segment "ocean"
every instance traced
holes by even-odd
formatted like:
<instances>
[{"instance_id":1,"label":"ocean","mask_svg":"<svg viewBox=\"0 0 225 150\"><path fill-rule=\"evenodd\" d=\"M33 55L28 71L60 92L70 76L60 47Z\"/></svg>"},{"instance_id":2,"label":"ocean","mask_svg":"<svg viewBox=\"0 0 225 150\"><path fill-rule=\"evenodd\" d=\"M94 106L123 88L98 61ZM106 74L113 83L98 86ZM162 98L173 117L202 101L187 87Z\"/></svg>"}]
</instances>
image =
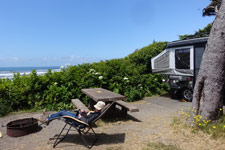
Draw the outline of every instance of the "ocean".
<instances>
[{"instance_id":1,"label":"ocean","mask_svg":"<svg viewBox=\"0 0 225 150\"><path fill-rule=\"evenodd\" d=\"M27 75L31 73L33 69L34 70L35 69L38 75L43 75L49 70L47 69L51 69L52 72L56 71L60 71L60 69L61 71L60 66L52 66L50 67L0 67L0 78L7 78L11 79L13 77L13 73L18 72L16 73L20 73L20 75L25 75L23 74Z\"/></svg>"}]
</instances>

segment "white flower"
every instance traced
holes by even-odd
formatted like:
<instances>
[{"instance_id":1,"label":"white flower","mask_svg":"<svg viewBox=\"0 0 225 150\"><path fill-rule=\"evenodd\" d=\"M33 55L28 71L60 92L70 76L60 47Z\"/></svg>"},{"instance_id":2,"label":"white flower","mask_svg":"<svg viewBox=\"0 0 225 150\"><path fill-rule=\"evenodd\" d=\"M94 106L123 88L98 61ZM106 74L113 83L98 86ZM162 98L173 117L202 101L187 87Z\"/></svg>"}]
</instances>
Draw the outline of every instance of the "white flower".
<instances>
[{"instance_id":1,"label":"white flower","mask_svg":"<svg viewBox=\"0 0 225 150\"><path fill-rule=\"evenodd\" d=\"M68 63L64 65L67 67L69 67L71 65Z\"/></svg>"},{"instance_id":2,"label":"white flower","mask_svg":"<svg viewBox=\"0 0 225 150\"><path fill-rule=\"evenodd\" d=\"M103 78L103 76L99 76L99 80L102 80Z\"/></svg>"},{"instance_id":3,"label":"white flower","mask_svg":"<svg viewBox=\"0 0 225 150\"><path fill-rule=\"evenodd\" d=\"M162 79L163 82L165 82L165 79Z\"/></svg>"},{"instance_id":4,"label":"white flower","mask_svg":"<svg viewBox=\"0 0 225 150\"><path fill-rule=\"evenodd\" d=\"M95 75L98 75L100 73L96 72Z\"/></svg>"},{"instance_id":5,"label":"white flower","mask_svg":"<svg viewBox=\"0 0 225 150\"><path fill-rule=\"evenodd\" d=\"M61 66L60 69L65 69L65 66Z\"/></svg>"},{"instance_id":6,"label":"white flower","mask_svg":"<svg viewBox=\"0 0 225 150\"><path fill-rule=\"evenodd\" d=\"M56 85L57 85L57 82L53 83Z\"/></svg>"},{"instance_id":7,"label":"white flower","mask_svg":"<svg viewBox=\"0 0 225 150\"><path fill-rule=\"evenodd\" d=\"M95 72L95 70L94 69L90 69L89 72Z\"/></svg>"},{"instance_id":8,"label":"white flower","mask_svg":"<svg viewBox=\"0 0 225 150\"><path fill-rule=\"evenodd\" d=\"M125 80L128 80L128 78L126 77L122 78Z\"/></svg>"}]
</instances>

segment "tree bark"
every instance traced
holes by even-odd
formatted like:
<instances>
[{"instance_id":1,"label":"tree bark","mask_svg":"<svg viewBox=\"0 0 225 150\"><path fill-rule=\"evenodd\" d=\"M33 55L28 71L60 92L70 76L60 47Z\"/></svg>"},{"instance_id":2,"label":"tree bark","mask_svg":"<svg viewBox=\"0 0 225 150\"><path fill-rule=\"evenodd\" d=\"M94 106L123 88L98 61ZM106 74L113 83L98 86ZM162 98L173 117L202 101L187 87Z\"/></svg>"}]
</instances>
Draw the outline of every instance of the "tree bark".
<instances>
[{"instance_id":1,"label":"tree bark","mask_svg":"<svg viewBox=\"0 0 225 150\"><path fill-rule=\"evenodd\" d=\"M220 10L218 12L214 21L206 47L202 60L198 77L195 86L193 96L192 107L195 111L196 114L199 114L200 103L200 99L203 98L203 105L201 115L202 115L202 119L207 120L216 120L220 117L221 113L220 109L223 105L224 94L225 72L225 0L223 0L221 4Z\"/></svg>"}]
</instances>

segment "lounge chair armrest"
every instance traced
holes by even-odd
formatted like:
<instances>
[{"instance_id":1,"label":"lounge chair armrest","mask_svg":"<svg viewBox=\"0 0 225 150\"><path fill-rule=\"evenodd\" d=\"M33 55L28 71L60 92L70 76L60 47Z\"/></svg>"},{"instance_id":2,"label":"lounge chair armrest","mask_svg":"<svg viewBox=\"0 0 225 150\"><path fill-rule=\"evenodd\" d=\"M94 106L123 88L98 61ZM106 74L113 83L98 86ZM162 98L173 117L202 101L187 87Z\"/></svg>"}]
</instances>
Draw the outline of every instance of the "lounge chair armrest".
<instances>
[{"instance_id":1,"label":"lounge chair armrest","mask_svg":"<svg viewBox=\"0 0 225 150\"><path fill-rule=\"evenodd\" d=\"M89 126L90 125L76 118L69 116L63 116L63 118L68 119L68 118L73 120L74 121L78 122L85 125Z\"/></svg>"}]
</instances>

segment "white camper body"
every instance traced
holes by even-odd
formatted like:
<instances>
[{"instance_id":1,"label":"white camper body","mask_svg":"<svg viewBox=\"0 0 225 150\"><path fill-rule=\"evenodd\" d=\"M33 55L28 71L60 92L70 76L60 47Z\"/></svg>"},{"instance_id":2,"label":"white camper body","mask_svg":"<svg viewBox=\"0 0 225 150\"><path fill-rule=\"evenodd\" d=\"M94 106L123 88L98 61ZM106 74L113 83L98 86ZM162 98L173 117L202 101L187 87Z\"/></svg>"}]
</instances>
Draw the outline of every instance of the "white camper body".
<instances>
[{"instance_id":1,"label":"white camper body","mask_svg":"<svg viewBox=\"0 0 225 150\"><path fill-rule=\"evenodd\" d=\"M209 37L205 37L203 38L198 38L185 40L181 40L167 43L166 49L156 56L151 59L151 62L152 72L155 73L165 74L168 75L170 88L171 88L172 93L181 93L182 97L184 97L186 100L191 101L193 88L195 80L196 80L199 70L201 61L205 48L208 38ZM185 96L185 92L189 94Z\"/></svg>"},{"instance_id":2,"label":"white camper body","mask_svg":"<svg viewBox=\"0 0 225 150\"><path fill-rule=\"evenodd\" d=\"M194 56L193 58L194 52L194 46L185 46L183 47L168 48L166 49L165 50L155 57L151 59L152 68L152 72L154 73L158 73L172 75L192 76L194 76ZM176 63L175 59L176 55L175 54L177 50L182 51L188 51L189 59L189 64L186 64L184 61L183 65L187 65L187 67L185 66L182 68L176 67Z\"/></svg>"}]
</instances>

